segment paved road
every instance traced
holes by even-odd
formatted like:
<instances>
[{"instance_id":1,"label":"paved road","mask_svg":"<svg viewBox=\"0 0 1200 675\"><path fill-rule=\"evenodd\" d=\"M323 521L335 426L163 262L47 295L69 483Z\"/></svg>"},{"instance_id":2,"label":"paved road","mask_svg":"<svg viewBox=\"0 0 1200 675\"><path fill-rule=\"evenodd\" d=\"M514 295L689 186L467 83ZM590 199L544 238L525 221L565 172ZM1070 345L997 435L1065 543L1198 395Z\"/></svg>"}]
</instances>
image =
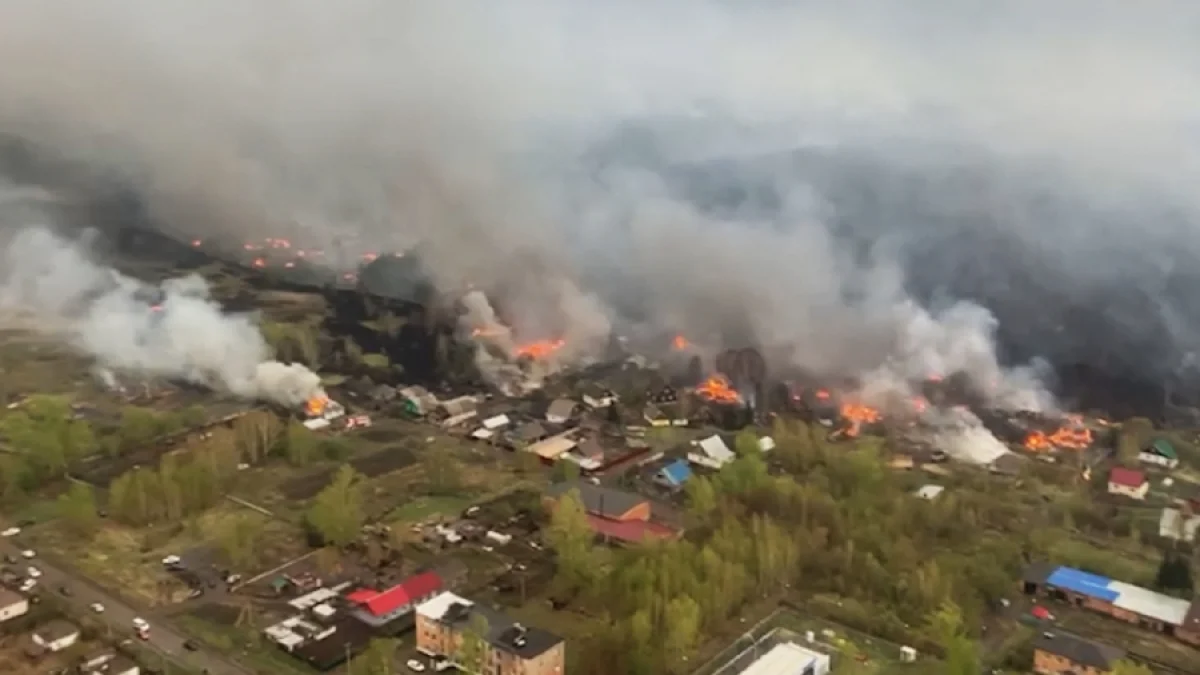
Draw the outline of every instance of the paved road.
<instances>
[{"instance_id":1,"label":"paved road","mask_svg":"<svg viewBox=\"0 0 1200 675\"><path fill-rule=\"evenodd\" d=\"M43 572L38 584L43 595L53 594L69 604L80 614L87 614L107 624L114 637L133 637L132 621L136 617L144 618L152 625L149 646L188 667L215 675L249 675L253 672L211 650L189 651L184 648L185 636L174 630L155 614L137 611L119 599L104 591L91 581L45 559L40 552L36 558L12 566L21 571L30 564ZM13 539L0 539L0 556L20 555L19 535ZM98 602L104 606L104 612L96 615L89 606ZM71 590L71 596L64 596L61 591L62 586Z\"/></svg>"}]
</instances>

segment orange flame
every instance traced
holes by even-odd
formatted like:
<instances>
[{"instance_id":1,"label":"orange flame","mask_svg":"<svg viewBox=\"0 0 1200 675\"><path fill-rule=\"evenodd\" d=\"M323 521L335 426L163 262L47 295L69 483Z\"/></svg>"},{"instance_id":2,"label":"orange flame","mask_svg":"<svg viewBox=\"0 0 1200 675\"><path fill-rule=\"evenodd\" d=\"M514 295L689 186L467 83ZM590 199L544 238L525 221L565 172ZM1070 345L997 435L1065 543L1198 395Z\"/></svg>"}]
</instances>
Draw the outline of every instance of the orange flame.
<instances>
[{"instance_id":1,"label":"orange flame","mask_svg":"<svg viewBox=\"0 0 1200 675\"><path fill-rule=\"evenodd\" d=\"M488 327L486 328L476 328L471 332L472 337L496 337L505 335L507 332L503 327Z\"/></svg>"},{"instance_id":2,"label":"orange flame","mask_svg":"<svg viewBox=\"0 0 1200 675\"><path fill-rule=\"evenodd\" d=\"M696 393L704 399L720 403L736 403L740 402L741 398L737 392L731 387L729 381L721 375L714 375L706 380L695 388Z\"/></svg>"},{"instance_id":3,"label":"orange flame","mask_svg":"<svg viewBox=\"0 0 1200 675\"><path fill-rule=\"evenodd\" d=\"M688 349L690 345L689 341L685 337L681 335L676 335L672 341L672 345L675 350L680 350L680 351Z\"/></svg>"},{"instance_id":4,"label":"orange flame","mask_svg":"<svg viewBox=\"0 0 1200 675\"><path fill-rule=\"evenodd\" d=\"M516 349L516 355L519 357L527 356L536 359L546 359L566 345L564 340L544 340L520 346Z\"/></svg>"},{"instance_id":5,"label":"orange flame","mask_svg":"<svg viewBox=\"0 0 1200 675\"><path fill-rule=\"evenodd\" d=\"M927 399L923 397L915 397L912 401L912 407L914 412L919 415L925 413L928 409L929 404Z\"/></svg>"},{"instance_id":6,"label":"orange flame","mask_svg":"<svg viewBox=\"0 0 1200 675\"><path fill-rule=\"evenodd\" d=\"M861 431L861 427L865 424L876 423L882 419L882 415L878 410L865 405L847 402L842 404L840 411L843 418L849 422L849 426L845 432L848 437L857 437Z\"/></svg>"},{"instance_id":7,"label":"orange flame","mask_svg":"<svg viewBox=\"0 0 1200 675\"><path fill-rule=\"evenodd\" d=\"M329 403L329 398L319 394L308 399L305 404L305 411L308 416L313 417L317 417L321 415Z\"/></svg>"},{"instance_id":8,"label":"orange flame","mask_svg":"<svg viewBox=\"0 0 1200 675\"><path fill-rule=\"evenodd\" d=\"M1025 449L1036 452L1045 452L1054 448L1080 450L1086 449L1092 445L1093 441L1092 431L1083 425L1081 417L1074 415L1068 417L1067 421L1057 429L1050 434L1040 431L1029 432L1024 442Z\"/></svg>"},{"instance_id":9,"label":"orange flame","mask_svg":"<svg viewBox=\"0 0 1200 675\"><path fill-rule=\"evenodd\" d=\"M254 267L258 268L262 268L266 267L266 260L263 258L255 258L252 263Z\"/></svg>"}]
</instances>

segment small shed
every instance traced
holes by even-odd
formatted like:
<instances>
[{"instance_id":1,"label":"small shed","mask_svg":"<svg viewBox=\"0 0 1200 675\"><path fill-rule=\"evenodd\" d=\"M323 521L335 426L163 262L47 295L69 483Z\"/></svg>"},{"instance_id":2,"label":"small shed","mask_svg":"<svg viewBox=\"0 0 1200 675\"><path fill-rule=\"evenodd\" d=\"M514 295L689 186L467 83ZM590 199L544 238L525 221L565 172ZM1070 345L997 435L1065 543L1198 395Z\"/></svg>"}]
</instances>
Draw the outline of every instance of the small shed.
<instances>
[{"instance_id":1,"label":"small shed","mask_svg":"<svg viewBox=\"0 0 1200 675\"><path fill-rule=\"evenodd\" d=\"M678 459L663 467L656 473L655 478L656 482L670 488L675 489L681 488L693 474L690 466L686 460L682 459Z\"/></svg>"}]
</instances>

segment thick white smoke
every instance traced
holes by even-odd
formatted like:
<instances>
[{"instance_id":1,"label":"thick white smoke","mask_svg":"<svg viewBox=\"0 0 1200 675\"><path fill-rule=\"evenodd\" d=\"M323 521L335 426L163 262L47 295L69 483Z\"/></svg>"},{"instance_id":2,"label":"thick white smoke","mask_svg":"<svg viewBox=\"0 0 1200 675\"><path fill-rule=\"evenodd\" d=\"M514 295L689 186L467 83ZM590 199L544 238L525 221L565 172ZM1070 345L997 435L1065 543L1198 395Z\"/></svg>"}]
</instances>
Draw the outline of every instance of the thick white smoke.
<instances>
[{"instance_id":1,"label":"thick white smoke","mask_svg":"<svg viewBox=\"0 0 1200 675\"><path fill-rule=\"evenodd\" d=\"M16 229L4 250L0 278L0 325L21 316L32 320L21 323L63 339L94 359L103 370L154 378L174 378L217 388L247 399L267 400L294 407L321 391L319 376L302 365L274 362L257 325L246 315L227 314L209 296L207 284L198 277L175 278L153 287L95 263L81 242L64 239L41 226Z\"/></svg>"},{"instance_id":2,"label":"thick white smoke","mask_svg":"<svg viewBox=\"0 0 1200 675\"><path fill-rule=\"evenodd\" d=\"M132 186L161 226L206 239L283 236L325 247L342 236L381 250L422 241L441 288L493 288L517 339L566 338L579 357L602 346L610 322L646 324L669 334L718 335L728 345L792 346L785 365L898 379L958 368L1007 407L1045 407L1045 396L1029 373L1003 371L994 355L994 319L965 303L937 312L909 291L915 268L934 291L1006 250L1010 261L1047 261L1056 295L1093 302L1109 287L1155 289L1156 245L1169 240L1173 251L1197 250L1194 142L1200 57L1190 30L1200 11L1192 4L1089 1L978 3L734 3L719 1L461 0L457 2L160 0L1 0L0 28L0 129ZM1200 317L1163 302L1171 347L1194 342ZM1152 227L1140 215L1165 203L1185 225ZM718 165L682 187L672 171L708 159ZM1041 300L1010 288L1017 275L989 283L1023 308ZM1044 205L1060 193L1072 196L1072 208ZM1121 319L1121 330L1144 330L1136 319ZM863 233L854 224L873 219L881 224Z\"/></svg>"}]
</instances>

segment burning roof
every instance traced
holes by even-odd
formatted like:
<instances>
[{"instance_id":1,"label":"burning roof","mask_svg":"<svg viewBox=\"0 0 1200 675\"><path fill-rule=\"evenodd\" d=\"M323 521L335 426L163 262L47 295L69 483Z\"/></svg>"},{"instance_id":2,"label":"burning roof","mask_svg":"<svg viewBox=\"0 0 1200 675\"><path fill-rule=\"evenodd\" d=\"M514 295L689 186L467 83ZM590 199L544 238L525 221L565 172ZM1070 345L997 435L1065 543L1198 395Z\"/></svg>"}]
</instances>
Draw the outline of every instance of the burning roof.
<instances>
[{"instance_id":1,"label":"burning roof","mask_svg":"<svg viewBox=\"0 0 1200 675\"><path fill-rule=\"evenodd\" d=\"M1031 431L1026 437L1023 444L1026 449L1036 452L1045 452L1055 449L1083 450L1089 448L1094 441L1092 432L1083 422L1082 418L1077 415L1071 415L1056 429L1048 433L1040 430Z\"/></svg>"},{"instance_id":2,"label":"burning roof","mask_svg":"<svg viewBox=\"0 0 1200 675\"><path fill-rule=\"evenodd\" d=\"M718 403L732 404L741 403L742 397L730 385L729 381L723 375L714 375L696 387L695 391L698 395L706 400Z\"/></svg>"}]
</instances>

